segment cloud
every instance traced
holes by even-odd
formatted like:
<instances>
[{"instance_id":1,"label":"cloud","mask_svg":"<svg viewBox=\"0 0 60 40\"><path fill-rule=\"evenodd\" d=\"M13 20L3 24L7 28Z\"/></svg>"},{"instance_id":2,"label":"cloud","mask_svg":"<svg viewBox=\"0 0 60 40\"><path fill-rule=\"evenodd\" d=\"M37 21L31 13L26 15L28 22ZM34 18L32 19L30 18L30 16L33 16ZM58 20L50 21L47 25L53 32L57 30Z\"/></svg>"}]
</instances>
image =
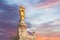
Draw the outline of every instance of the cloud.
<instances>
[{"instance_id":1,"label":"cloud","mask_svg":"<svg viewBox=\"0 0 60 40\"><path fill-rule=\"evenodd\" d=\"M55 40L55 39L58 40L59 38L56 37L60 37L60 27L59 27L60 25L59 25L60 23L59 23L60 21L57 20L55 20L60 18L60 14L59 14L60 13L59 9L60 9L60 6L59 6L60 3L59 3L60 1L57 1L57 0L55 1L55 0L19 0L17 1L17 0L3 0L3 2L0 3L0 28L2 28L2 29L0 29L0 31L2 31L2 32L7 32L5 33L6 35L4 35L0 38L1 40L5 40L6 39L7 40L8 36L10 36L10 35L16 35L17 32L17 25L19 20L19 13L18 13L18 8L20 6L21 3L23 6L26 7L26 13L25 14L26 14L26 22L27 22L27 24L29 26L28 29L29 31L36 31L37 33L39 33L39 35L40 35L39 37L36 37L39 38L41 40L40 37L41 36L42 40L48 39L47 40L50 39L50 40ZM44 36L49 36L49 37L44 37ZM17 5L19 5L17 6ZM3 30L3 29L5 29ZM42 34L40 35L40 34ZM52 35L50 36L50 35ZM56 36L54 37L54 36ZM53 6L53 7L52 7ZM30 26L31 26L31 27ZM1 33L2 34L2 33ZM42 36L41 35L42 35ZM3 39L4 38L4 39Z\"/></svg>"},{"instance_id":2,"label":"cloud","mask_svg":"<svg viewBox=\"0 0 60 40\"><path fill-rule=\"evenodd\" d=\"M0 32L0 36L5 35L5 33Z\"/></svg>"},{"instance_id":3,"label":"cloud","mask_svg":"<svg viewBox=\"0 0 60 40\"><path fill-rule=\"evenodd\" d=\"M53 7L55 5L60 4L60 1L58 0L54 0L56 1L52 0L48 1L50 0L46 0L46 2L42 4L38 4L34 7L39 8L44 8Z\"/></svg>"},{"instance_id":4,"label":"cloud","mask_svg":"<svg viewBox=\"0 0 60 40\"><path fill-rule=\"evenodd\" d=\"M19 0L18 1L16 0L2 0L3 2L10 5L19 4Z\"/></svg>"},{"instance_id":5,"label":"cloud","mask_svg":"<svg viewBox=\"0 0 60 40\"><path fill-rule=\"evenodd\" d=\"M4 0L6 1L3 0L3 2L7 3L5 4L14 5L25 5L23 6L30 8L28 7L32 8L30 7L40 8L44 8L55 5L55 4L59 4L60 1L58 0L25 0L27 1L23 0L12 0L14 1L10 0Z\"/></svg>"},{"instance_id":6,"label":"cloud","mask_svg":"<svg viewBox=\"0 0 60 40\"><path fill-rule=\"evenodd\" d=\"M55 25L51 25L51 24L57 22L55 21L60 21L59 18L58 20L52 21L39 25L35 25L34 27L32 25L32 27L37 29L34 30L37 32L36 37L37 40L60 40L60 24L56 23Z\"/></svg>"},{"instance_id":7,"label":"cloud","mask_svg":"<svg viewBox=\"0 0 60 40\"><path fill-rule=\"evenodd\" d=\"M54 23L50 24L53 25L60 24L60 20L56 20L52 22Z\"/></svg>"},{"instance_id":8,"label":"cloud","mask_svg":"<svg viewBox=\"0 0 60 40\"><path fill-rule=\"evenodd\" d=\"M19 18L16 17L19 17L18 12L18 8L15 4L15 6L8 5L3 3L0 3L0 39L2 40L8 40L8 38L9 36L15 34L11 32L15 32L16 33L18 21L19 21ZM13 31L10 31L11 30ZM9 32L10 32L10 33L9 34ZM4 38L5 39L3 39L3 38Z\"/></svg>"},{"instance_id":9,"label":"cloud","mask_svg":"<svg viewBox=\"0 0 60 40\"><path fill-rule=\"evenodd\" d=\"M53 36L50 37L38 35L36 36L36 40L60 40L60 38L58 37L51 37Z\"/></svg>"},{"instance_id":10,"label":"cloud","mask_svg":"<svg viewBox=\"0 0 60 40\"><path fill-rule=\"evenodd\" d=\"M55 6L51 8L39 9L37 9L33 8L32 10L32 8L27 11L26 12L26 18L27 16L26 20L28 21L29 20L31 24L41 24L46 22L56 20L54 19L59 19L60 14L58 13L60 13L58 4L57 6ZM57 9L57 7L58 7L58 8Z\"/></svg>"},{"instance_id":11,"label":"cloud","mask_svg":"<svg viewBox=\"0 0 60 40\"><path fill-rule=\"evenodd\" d=\"M60 24L56 23L55 25L51 25L51 24L56 22L52 21L51 21L40 25L32 25L30 29L30 31L34 31L33 30L37 32L35 33L39 33L41 35L50 36L48 35L53 36L60 37L60 33L59 35L60 31L60 26L59 28Z\"/></svg>"}]
</instances>

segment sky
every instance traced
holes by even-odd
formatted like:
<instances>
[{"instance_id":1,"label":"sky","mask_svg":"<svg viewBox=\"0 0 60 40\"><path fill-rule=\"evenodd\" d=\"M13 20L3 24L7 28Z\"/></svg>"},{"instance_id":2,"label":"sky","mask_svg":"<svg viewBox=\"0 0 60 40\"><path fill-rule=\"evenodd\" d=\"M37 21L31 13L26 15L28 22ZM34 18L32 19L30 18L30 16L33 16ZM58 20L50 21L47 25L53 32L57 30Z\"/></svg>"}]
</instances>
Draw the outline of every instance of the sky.
<instances>
[{"instance_id":1,"label":"sky","mask_svg":"<svg viewBox=\"0 0 60 40\"><path fill-rule=\"evenodd\" d=\"M25 8L25 18L26 16L25 21L26 22L28 26L27 29L29 31L35 31L37 34L37 40L39 39L40 40L60 40L60 0L0 0L0 40L9 40L9 38L12 34L13 35L15 36L17 32L17 26L19 22L20 18L19 20L19 9L20 5L24 6Z\"/></svg>"}]
</instances>

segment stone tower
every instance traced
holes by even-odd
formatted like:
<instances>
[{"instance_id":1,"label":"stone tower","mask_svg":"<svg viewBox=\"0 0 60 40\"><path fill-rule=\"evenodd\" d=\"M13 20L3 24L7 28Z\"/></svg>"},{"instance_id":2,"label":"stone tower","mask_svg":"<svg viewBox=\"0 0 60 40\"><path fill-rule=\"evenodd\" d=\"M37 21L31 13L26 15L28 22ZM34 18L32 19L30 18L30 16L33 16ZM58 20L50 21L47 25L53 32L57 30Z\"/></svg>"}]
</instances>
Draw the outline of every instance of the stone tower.
<instances>
[{"instance_id":1,"label":"stone tower","mask_svg":"<svg viewBox=\"0 0 60 40\"><path fill-rule=\"evenodd\" d=\"M27 30L27 25L24 20L25 18L25 8L22 6L21 5L19 9L20 17L20 21L18 27L18 32L19 40L36 40L35 36L35 32L32 33L32 35L29 34Z\"/></svg>"}]
</instances>

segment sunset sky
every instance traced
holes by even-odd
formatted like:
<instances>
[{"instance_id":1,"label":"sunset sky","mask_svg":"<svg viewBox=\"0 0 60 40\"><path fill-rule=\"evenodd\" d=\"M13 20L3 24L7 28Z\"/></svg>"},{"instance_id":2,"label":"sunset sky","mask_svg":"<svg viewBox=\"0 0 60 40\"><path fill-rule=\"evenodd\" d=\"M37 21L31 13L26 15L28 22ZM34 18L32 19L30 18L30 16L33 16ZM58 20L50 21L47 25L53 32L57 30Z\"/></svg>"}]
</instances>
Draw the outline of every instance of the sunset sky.
<instances>
[{"instance_id":1,"label":"sunset sky","mask_svg":"<svg viewBox=\"0 0 60 40\"><path fill-rule=\"evenodd\" d=\"M0 40L9 40L9 37L12 35L16 35L17 31L17 26L19 22L19 9L20 5L24 6L25 8L25 18L26 16L25 21L26 22L28 26L27 29L29 31L35 31L36 32L36 36L37 40L60 40L60 0L0 0Z\"/></svg>"}]
</instances>

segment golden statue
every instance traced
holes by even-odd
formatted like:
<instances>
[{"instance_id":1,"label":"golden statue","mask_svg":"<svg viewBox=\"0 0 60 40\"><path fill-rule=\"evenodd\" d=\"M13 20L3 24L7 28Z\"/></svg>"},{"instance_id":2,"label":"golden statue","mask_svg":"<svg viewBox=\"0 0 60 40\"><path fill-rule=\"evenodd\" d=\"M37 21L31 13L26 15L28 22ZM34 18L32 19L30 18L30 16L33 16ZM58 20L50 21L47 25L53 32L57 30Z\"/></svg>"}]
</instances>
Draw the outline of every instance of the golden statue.
<instances>
[{"instance_id":1,"label":"golden statue","mask_svg":"<svg viewBox=\"0 0 60 40\"><path fill-rule=\"evenodd\" d=\"M20 16L20 21L23 21L25 17L25 11L23 10L25 10L23 6L20 6L19 10Z\"/></svg>"}]
</instances>

